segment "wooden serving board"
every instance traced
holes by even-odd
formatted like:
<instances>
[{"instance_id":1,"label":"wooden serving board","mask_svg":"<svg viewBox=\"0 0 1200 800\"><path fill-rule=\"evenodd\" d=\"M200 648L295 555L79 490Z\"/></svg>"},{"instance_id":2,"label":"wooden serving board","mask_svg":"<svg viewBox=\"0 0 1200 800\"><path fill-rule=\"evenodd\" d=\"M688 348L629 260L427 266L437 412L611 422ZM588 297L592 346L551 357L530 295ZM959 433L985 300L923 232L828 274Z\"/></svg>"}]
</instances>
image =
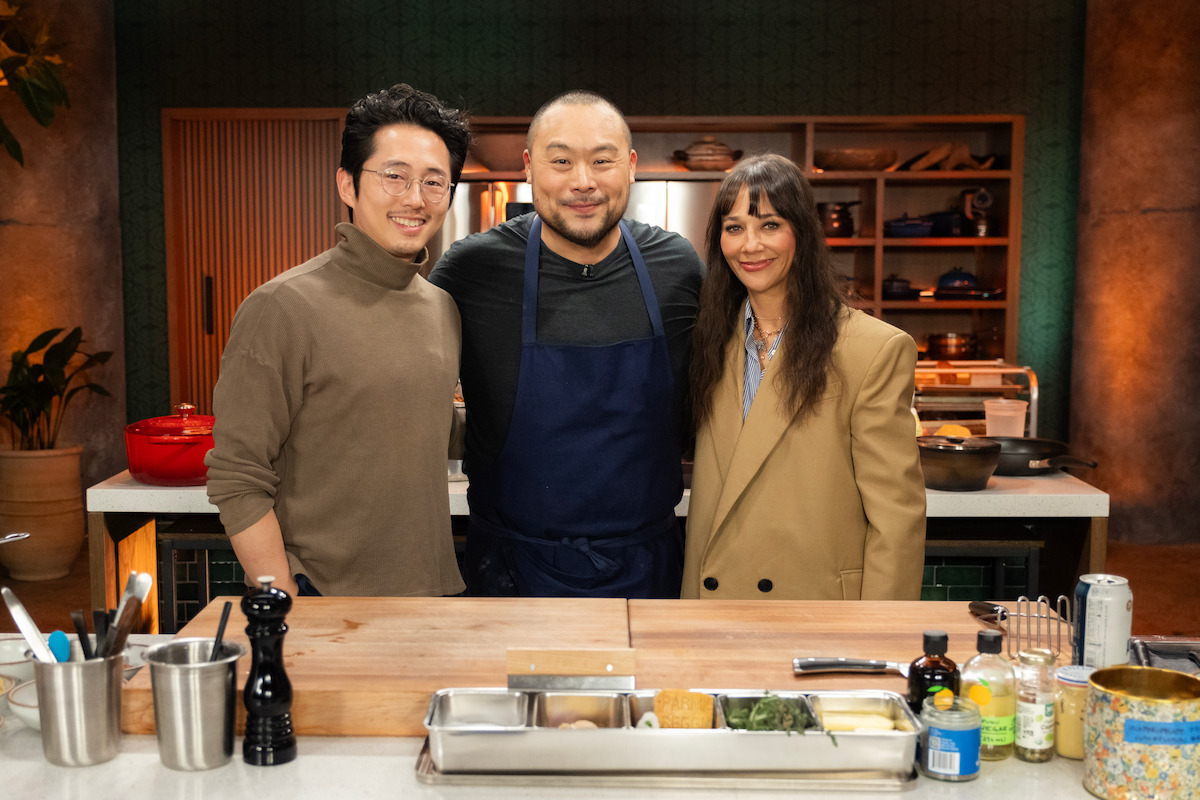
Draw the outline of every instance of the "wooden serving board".
<instances>
[{"instance_id":1,"label":"wooden serving board","mask_svg":"<svg viewBox=\"0 0 1200 800\"><path fill-rule=\"evenodd\" d=\"M432 693L441 688L503 686L507 683L507 652L509 648L564 650L575 648L625 649L629 647L626 600L618 599L334 598L297 597L286 620L289 629L284 640L285 668L293 689L293 722L297 735L422 736L426 733L422 723ZM122 704L122 729L128 733L146 734L155 732L149 667L140 671L124 688ZM175 637L214 637L225 600L235 602L225 637L249 647L239 598L217 597ZM251 665L249 649L238 665L238 687L243 687ZM244 705L237 702L239 733L244 725Z\"/></svg>"},{"instance_id":2,"label":"wooden serving board","mask_svg":"<svg viewBox=\"0 0 1200 800\"><path fill-rule=\"evenodd\" d=\"M882 689L904 693L908 682L898 674L862 675L835 673L795 677L792 668L792 658L815 656L861 658L907 663L921 655L923 630L941 629L949 632L949 656L960 665L976 652L976 635L982 626L969 614L967 602L725 601L685 600L663 601L629 600L630 643L635 652L637 686L648 688L694 688L770 690L829 690Z\"/></svg>"}]
</instances>

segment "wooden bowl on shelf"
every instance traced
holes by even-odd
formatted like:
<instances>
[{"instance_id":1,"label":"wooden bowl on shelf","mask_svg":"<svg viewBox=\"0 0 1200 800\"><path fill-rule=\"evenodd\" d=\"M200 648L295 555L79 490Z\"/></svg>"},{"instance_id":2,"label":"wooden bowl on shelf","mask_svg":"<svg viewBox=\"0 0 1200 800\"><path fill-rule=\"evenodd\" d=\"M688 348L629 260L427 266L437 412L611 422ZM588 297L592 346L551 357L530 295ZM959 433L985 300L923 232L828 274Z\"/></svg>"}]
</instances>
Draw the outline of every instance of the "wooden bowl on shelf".
<instances>
[{"instance_id":1,"label":"wooden bowl on shelf","mask_svg":"<svg viewBox=\"0 0 1200 800\"><path fill-rule=\"evenodd\" d=\"M896 163L898 154L895 150L883 148L833 148L814 151L814 166L821 170L849 171L853 170L864 171L882 170Z\"/></svg>"}]
</instances>

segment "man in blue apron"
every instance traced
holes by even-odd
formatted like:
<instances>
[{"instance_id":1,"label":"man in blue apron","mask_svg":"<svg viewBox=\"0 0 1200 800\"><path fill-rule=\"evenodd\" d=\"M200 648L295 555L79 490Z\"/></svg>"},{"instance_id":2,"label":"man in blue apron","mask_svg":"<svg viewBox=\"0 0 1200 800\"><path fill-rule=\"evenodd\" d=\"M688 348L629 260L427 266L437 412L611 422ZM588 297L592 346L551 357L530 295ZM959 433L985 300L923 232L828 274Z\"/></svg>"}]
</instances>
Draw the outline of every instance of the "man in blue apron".
<instances>
[{"instance_id":1,"label":"man in blue apron","mask_svg":"<svg viewBox=\"0 0 1200 800\"><path fill-rule=\"evenodd\" d=\"M462 382L468 417L465 465L471 511L464 577L473 595L678 597L681 576L681 536L674 510L682 495L681 450L689 434L684 413L688 356L703 266L693 247L678 235L624 219L637 159L625 120L613 105L595 93L576 91L551 100L533 117L524 158L536 210L453 245L429 279L455 297L463 322Z\"/></svg>"}]
</instances>

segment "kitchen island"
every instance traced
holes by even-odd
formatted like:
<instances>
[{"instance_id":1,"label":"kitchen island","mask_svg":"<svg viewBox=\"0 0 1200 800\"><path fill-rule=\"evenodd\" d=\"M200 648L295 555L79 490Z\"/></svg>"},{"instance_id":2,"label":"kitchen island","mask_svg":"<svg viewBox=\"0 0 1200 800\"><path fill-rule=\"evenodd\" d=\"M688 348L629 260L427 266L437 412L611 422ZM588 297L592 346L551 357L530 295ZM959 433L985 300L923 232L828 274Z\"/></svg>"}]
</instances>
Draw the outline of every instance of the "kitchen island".
<instances>
[{"instance_id":1,"label":"kitchen island","mask_svg":"<svg viewBox=\"0 0 1200 800\"><path fill-rule=\"evenodd\" d=\"M928 540L926 553L1031 553L1048 571L1053 594L1070 591L1079 574L1104 571L1107 545L1108 494L1062 471L1047 475L1028 477L992 476L985 490L976 492L927 491ZM209 503L205 487L159 487L138 483L125 470L87 490L89 564L93 608L114 607L129 570L152 572L158 585L158 551L201 530L210 538L222 535L216 507ZM467 516L466 481L448 481L451 515L460 518ZM160 631L158 605L150 603L145 610L141 631ZM689 498L687 491L675 511L681 518L686 516Z\"/></svg>"},{"instance_id":2,"label":"kitchen island","mask_svg":"<svg viewBox=\"0 0 1200 800\"><path fill-rule=\"evenodd\" d=\"M621 787L572 776L433 776L444 783L423 784L416 773L424 732L420 722L430 695L440 687L505 685L511 648L632 649L637 687L746 688L789 690L874 688L902 692L905 680L895 675L792 676L790 658L810 655L871 657L907 661L917 654L923 628L942 628L950 633L950 656L965 661L979 626L962 603L735 602L436 598L295 598L284 648L298 741L297 761L277 767L251 767L240 761L240 740L232 763L203 773L174 772L161 766L153 735L148 669L138 673L124 689L122 752L109 763L75 770L46 764L38 735L10 717L0 732L0 771L12 796L123 798L143 794L158 797L288 797L511 798L628 798L873 797L956 798L963 800L1010 800L1014 797L1084 798L1082 762L1056 758L1048 763L984 762L978 780L949 784L919 776L887 791L848 790L709 787L696 775L676 782L621 775ZM209 605L179 636L212 635L225 597ZM244 616L236 609L226 634L245 644ZM248 656L239 662L239 683L249 671Z\"/></svg>"}]
</instances>

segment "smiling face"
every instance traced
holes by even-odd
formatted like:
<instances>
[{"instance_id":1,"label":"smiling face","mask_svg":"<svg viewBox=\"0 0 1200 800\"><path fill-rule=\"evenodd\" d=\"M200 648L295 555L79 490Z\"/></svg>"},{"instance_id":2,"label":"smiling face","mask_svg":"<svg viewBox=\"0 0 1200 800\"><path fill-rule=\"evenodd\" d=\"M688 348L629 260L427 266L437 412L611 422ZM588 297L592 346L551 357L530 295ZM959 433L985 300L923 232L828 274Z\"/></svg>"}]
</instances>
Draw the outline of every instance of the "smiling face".
<instances>
[{"instance_id":1,"label":"smiling face","mask_svg":"<svg viewBox=\"0 0 1200 800\"><path fill-rule=\"evenodd\" d=\"M759 300L768 301L771 306L779 307L786 303L786 278L793 262L796 248L796 238L791 224L777 213L765 194L758 198L756 215L750 212L749 189L743 186L728 214L723 217L720 240L723 255L734 274L745 287L756 307Z\"/></svg>"},{"instance_id":2,"label":"smiling face","mask_svg":"<svg viewBox=\"0 0 1200 800\"><path fill-rule=\"evenodd\" d=\"M356 193L352 175L343 169L338 169L337 180L340 198L354 211L353 223L389 253L411 261L421 254L429 240L440 230L450 203L449 193L436 204L424 199L419 189L420 179L438 176L448 181L451 175L449 151L440 136L425 128L409 124L396 124L380 128L373 136L374 150L363 165L364 170L394 170L414 179L410 188L398 197L385 192L379 176L372 172L362 172Z\"/></svg>"},{"instance_id":3,"label":"smiling face","mask_svg":"<svg viewBox=\"0 0 1200 800\"><path fill-rule=\"evenodd\" d=\"M636 153L631 149L626 126L616 111L604 104L575 104L563 103L546 110L531 133L529 149L524 152L527 180L532 184L534 207L543 222L543 240L550 249L562 256L581 263L595 263L613 250L620 238L618 223L626 211L636 166Z\"/></svg>"}]
</instances>

